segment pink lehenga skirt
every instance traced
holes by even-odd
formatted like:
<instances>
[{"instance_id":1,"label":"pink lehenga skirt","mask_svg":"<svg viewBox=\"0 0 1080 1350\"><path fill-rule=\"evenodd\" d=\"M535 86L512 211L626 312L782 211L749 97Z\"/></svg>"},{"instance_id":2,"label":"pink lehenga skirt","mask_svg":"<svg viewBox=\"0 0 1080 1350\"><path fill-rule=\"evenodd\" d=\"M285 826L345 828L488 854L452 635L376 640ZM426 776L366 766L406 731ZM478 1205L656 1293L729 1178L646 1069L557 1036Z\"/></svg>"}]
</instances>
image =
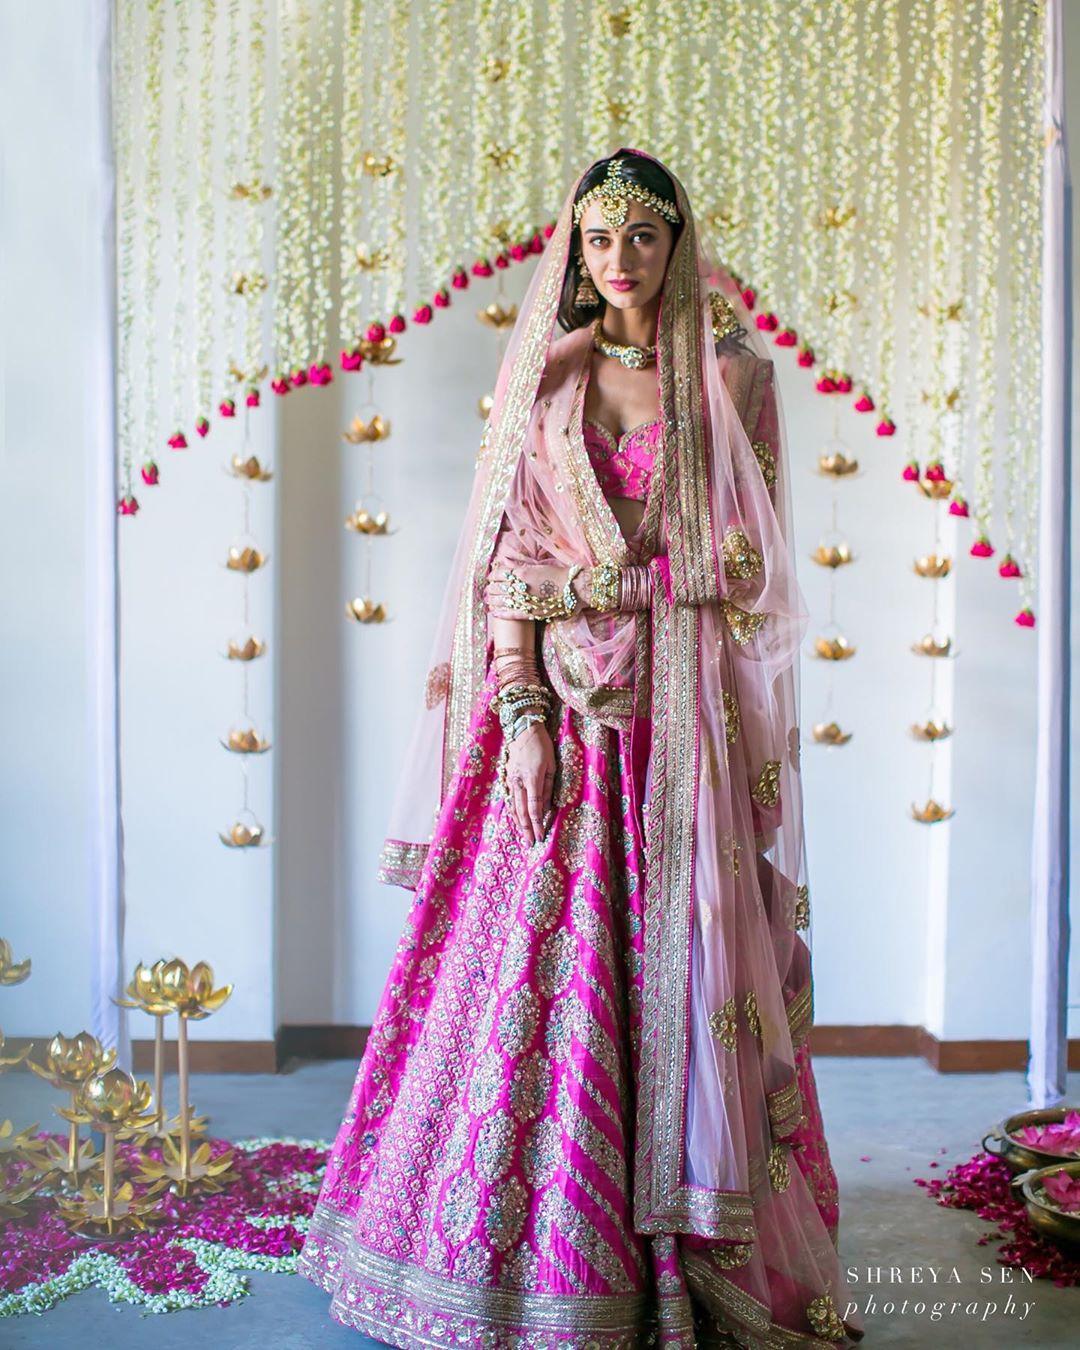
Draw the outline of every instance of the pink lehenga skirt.
<instances>
[{"instance_id":1,"label":"pink lehenga skirt","mask_svg":"<svg viewBox=\"0 0 1080 1350\"><path fill-rule=\"evenodd\" d=\"M686 1278L681 1253L707 1255L721 1244L691 1235L639 1235L632 1225L632 1166L643 959L644 833L647 777L631 757L631 737L556 700L552 716L557 766L554 819L544 840L524 847L498 785L497 764L502 738L489 683L474 708L468 741L439 820L362 1058L300 1259L300 1272L332 1295L331 1316L384 1343L404 1347L446 1345L574 1350L736 1344L698 1279ZM789 1142L835 1243L838 1218L836 1181L825 1143L806 1045L797 1052L804 1116Z\"/></svg>"}]
</instances>

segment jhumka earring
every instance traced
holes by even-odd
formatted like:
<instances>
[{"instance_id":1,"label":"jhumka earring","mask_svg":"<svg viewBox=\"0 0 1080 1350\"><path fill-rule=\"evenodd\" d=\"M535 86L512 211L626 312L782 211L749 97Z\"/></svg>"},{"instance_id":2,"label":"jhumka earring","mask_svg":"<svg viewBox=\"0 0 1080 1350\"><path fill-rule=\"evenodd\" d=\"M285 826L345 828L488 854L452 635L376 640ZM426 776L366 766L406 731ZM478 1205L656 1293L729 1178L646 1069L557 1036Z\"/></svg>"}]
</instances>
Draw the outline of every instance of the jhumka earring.
<instances>
[{"instance_id":1,"label":"jhumka earring","mask_svg":"<svg viewBox=\"0 0 1080 1350\"><path fill-rule=\"evenodd\" d=\"M576 258L582 272L582 278L579 283L575 295L575 305L584 308L596 306L599 302L599 296L596 290L590 274L585 265L583 255L579 253Z\"/></svg>"}]
</instances>

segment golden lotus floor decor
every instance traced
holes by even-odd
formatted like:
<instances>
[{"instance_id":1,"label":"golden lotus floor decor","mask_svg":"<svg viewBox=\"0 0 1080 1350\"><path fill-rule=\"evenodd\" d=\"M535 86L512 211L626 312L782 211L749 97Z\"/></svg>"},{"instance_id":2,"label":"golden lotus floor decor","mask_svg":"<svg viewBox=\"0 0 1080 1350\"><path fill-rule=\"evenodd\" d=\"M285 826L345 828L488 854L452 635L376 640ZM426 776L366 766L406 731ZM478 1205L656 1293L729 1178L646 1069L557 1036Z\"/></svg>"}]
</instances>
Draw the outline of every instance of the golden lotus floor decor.
<instances>
[{"instance_id":1,"label":"golden lotus floor decor","mask_svg":"<svg viewBox=\"0 0 1080 1350\"><path fill-rule=\"evenodd\" d=\"M216 1139L206 1141L212 1159L234 1154L229 1179L219 1192L181 1196L169 1190L152 1197L156 1220L152 1230L105 1241L73 1233L61 1212L62 1192L43 1188L26 1202L24 1216L0 1222L0 1317L43 1312L81 1289L101 1288L113 1302L135 1304L155 1313L233 1302L248 1293L247 1272L292 1273L325 1166L328 1144L317 1140L256 1138L230 1143ZM160 1146L141 1151L134 1143L116 1143L117 1163L131 1173L147 1158L160 1160ZM20 1162L0 1159L0 1185L15 1185ZM133 1204L145 1204L147 1187L134 1182ZM63 1139L41 1135L39 1141L63 1147Z\"/></svg>"}]
</instances>

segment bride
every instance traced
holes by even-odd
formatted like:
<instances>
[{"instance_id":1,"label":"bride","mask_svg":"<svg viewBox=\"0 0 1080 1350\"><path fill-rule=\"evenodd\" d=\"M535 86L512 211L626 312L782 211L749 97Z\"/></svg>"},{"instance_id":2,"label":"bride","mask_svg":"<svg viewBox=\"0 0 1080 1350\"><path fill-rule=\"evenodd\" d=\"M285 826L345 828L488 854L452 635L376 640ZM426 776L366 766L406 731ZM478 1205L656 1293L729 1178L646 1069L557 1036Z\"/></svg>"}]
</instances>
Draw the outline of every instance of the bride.
<instances>
[{"instance_id":1,"label":"bride","mask_svg":"<svg viewBox=\"0 0 1080 1350\"><path fill-rule=\"evenodd\" d=\"M380 862L380 879L415 891L301 1255L300 1270L332 1296L332 1317L395 1346L563 1347L846 1346L864 1335L837 1260L838 1203L807 1044L813 1006L799 755L797 658L807 619L790 552L790 487L772 366L743 327L737 288L705 258L682 183L654 157L626 147L590 166L572 186L529 286L498 375L463 531L453 560L420 713Z\"/></svg>"}]
</instances>

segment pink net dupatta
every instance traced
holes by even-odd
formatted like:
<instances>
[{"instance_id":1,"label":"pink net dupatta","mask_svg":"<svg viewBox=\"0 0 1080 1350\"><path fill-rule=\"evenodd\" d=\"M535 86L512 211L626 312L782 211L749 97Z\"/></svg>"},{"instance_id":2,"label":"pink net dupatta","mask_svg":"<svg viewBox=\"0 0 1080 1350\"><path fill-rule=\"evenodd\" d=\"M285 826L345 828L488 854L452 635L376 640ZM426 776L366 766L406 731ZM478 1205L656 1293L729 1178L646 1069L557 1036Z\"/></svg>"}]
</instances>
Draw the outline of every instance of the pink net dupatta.
<instances>
[{"instance_id":1,"label":"pink net dupatta","mask_svg":"<svg viewBox=\"0 0 1080 1350\"><path fill-rule=\"evenodd\" d=\"M623 537L589 463L580 417L590 356L589 330L557 333L556 313L573 235L574 182L529 286L501 366L462 534L453 560L420 714L380 864L381 879L416 887L488 668L491 642L481 594L494 555L508 562L647 561L654 572L651 609L634 614L583 614L543 625L542 652L546 674L564 702L630 734L647 752L644 982L633 1167L635 1229L644 1234L685 1234L682 1257L687 1275L739 1326L776 1344L836 1344L862 1328L848 1301L834 1240L791 1150L803 1113L800 1054L813 1016L799 753L797 656L808 622L790 551L790 485L772 366L753 337L750 350L717 356L708 286L717 284L742 318L737 288L702 252L686 192L672 173L683 226L667 268L657 330L657 373L664 443L634 546Z\"/></svg>"}]
</instances>

